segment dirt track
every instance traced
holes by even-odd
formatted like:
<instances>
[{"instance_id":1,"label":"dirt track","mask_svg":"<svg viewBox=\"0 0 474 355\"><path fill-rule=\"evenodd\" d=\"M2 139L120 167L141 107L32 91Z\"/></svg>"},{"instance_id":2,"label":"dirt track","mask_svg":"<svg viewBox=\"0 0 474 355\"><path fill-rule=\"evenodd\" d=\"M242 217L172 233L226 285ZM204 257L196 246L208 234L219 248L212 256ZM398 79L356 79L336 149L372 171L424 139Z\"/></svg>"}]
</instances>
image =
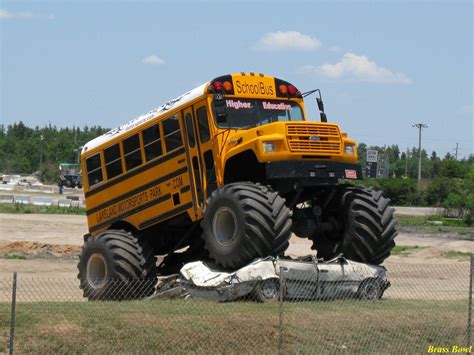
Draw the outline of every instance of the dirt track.
<instances>
[{"instance_id":1,"label":"dirt track","mask_svg":"<svg viewBox=\"0 0 474 355\"><path fill-rule=\"evenodd\" d=\"M68 215L4 214L0 214L0 252L18 252L25 249L34 257L42 257L29 260L15 260L0 258L0 277L10 275L13 270L21 272L47 276L65 276L76 272L76 256L80 251L83 240L82 236L87 232L86 216ZM392 256L385 264L445 264L460 263L458 260L441 258L442 253L448 251L474 252L474 242L465 240L457 240L438 237L425 237L409 234L400 234L397 238L397 244L424 247L418 251L410 253L409 256ZM290 247L287 252L290 256L299 256L311 253L311 241L294 237L290 241ZM57 260L60 255L68 257L72 260Z\"/></svg>"}]
</instances>

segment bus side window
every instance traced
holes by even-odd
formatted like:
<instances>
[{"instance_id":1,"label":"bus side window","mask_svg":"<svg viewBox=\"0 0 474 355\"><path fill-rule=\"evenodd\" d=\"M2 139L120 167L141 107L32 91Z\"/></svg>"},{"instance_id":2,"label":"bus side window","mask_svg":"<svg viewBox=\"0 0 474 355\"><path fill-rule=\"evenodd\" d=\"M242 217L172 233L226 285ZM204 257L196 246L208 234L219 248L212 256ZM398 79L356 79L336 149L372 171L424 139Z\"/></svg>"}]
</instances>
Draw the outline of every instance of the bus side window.
<instances>
[{"instance_id":1,"label":"bus side window","mask_svg":"<svg viewBox=\"0 0 474 355\"><path fill-rule=\"evenodd\" d=\"M167 153L178 148L183 146L183 142L182 139L179 124L178 117L179 116L175 115L166 119L162 122L163 126L164 137L166 149Z\"/></svg>"},{"instance_id":2,"label":"bus side window","mask_svg":"<svg viewBox=\"0 0 474 355\"><path fill-rule=\"evenodd\" d=\"M126 169L129 170L133 168L142 164L140 145L138 134L129 137L123 140L123 147L126 165Z\"/></svg>"},{"instance_id":3,"label":"bus side window","mask_svg":"<svg viewBox=\"0 0 474 355\"><path fill-rule=\"evenodd\" d=\"M149 161L162 155L162 150L161 139L159 130L159 126L160 125L156 124L152 126L143 130L142 135L145 152L145 157L147 161Z\"/></svg>"},{"instance_id":4,"label":"bus side window","mask_svg":"<svg viewBox=\"0 0 474 355\"><path fill-rule=\"evenodd\" d=\"M197 111L197 116L199 131L199 135L201 143L204 143L210 140L210 133L208 119L206 107L202 106Z\"/></svg>"},{"instance_id":5,"label":"bus side window","mask_svg":"<svg viewBox=\"0 0 474 355\"><path fill-rule=\"evenodd\" d=\"M89 187L93 186L103 181L102 166L101 167L100 153L97 154L86 159L86 167L87 171L88 183Z\"/></svg>"},{"instance_id":6,"label":"bus side window","mask_svg":"<svg viewBox=\"0 0 474 355\"><path fill-rule=\"evenodd\" d=\"M188 138L189 144L192 149L195 145L195 137L193 128L192 115L189 113L187 113L185 119L186 127Z\"/></svg>"},{"instance_id":7,"label":"bus side window","mask_svg":"<svg viewBox=\"0 0 474 355\"><path fill-rule=\"evenodd\" d=\"M104 150L104 157L107 175L107 179L111 179L116 176L122 174L122 165L121 161L120 148L118 143Z\"/></svg>"}]
</instances>

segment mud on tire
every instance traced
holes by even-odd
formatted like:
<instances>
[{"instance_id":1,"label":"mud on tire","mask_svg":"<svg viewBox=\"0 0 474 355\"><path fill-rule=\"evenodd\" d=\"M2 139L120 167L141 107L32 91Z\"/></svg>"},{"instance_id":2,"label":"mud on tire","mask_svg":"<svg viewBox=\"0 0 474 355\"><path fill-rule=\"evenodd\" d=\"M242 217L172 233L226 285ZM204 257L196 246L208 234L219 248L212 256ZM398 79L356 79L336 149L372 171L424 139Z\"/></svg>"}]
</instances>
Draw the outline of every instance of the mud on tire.
<instances>
[{"instance_id":1,"label":"mud on tire","mask_svg":"<svg viewBox=\"0 0 474 355\"><path fill-rule=\"evenodd\" d=\"M381 264L390 254L391 250L395 245L394 239L397 235L396 224L394 217L394 209L389 206L390 200L384 197L380 191L369 188L343 185L339 187L329 207L329 214L333 213L331 218L337 218L343 227L336 235L316 235L312 238L314 243L312 248L318 250L318 256L328 260L342 253L347 259L374 264Z\"/></svg>"},{"instance_id":2,"label":"mud on tire","mask_svg":"<svg viewBox=\"0 0 474 355\"><path fill-rule=\"evenodd\" d=\"M220 189L214 191L208 199L202 222L204 244L209 253L210 258L222 267L235 270L259 257L276 256L282 254L289 245L288 240L291 234L291 220L288 215L290 211L285 204L285 200L269 187L249 182L241 182L226 185Z\"/></svg>"},{"instance_id":3,"label":"mud on tire","mask_svg":"<svg viewBox=\"0 0 474 355\"><path fill-rule=\"evenodd\" d=\"M156 281L156 259L151 248L145 240L138 238L131 233L121 230L110 230L95 236L91 236L85 241L78 265L79 273L80 287L83 291L83 295L90 300L120 300L141 298L153 294Z\"/></svg>"}]
</instances>

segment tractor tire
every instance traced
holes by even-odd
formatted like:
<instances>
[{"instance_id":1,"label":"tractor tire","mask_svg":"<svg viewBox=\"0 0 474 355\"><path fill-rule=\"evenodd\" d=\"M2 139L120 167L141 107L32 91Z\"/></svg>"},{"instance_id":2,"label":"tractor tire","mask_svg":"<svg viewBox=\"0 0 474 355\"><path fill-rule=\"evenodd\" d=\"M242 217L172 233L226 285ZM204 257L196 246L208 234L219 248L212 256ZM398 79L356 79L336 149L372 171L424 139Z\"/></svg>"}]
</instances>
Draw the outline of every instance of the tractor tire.
<instances>
[{"instance_id":1,"label":"tractor tire","mask_svg":"<svg viewBox=\"0 0 474 355\"><path fill-rule=\"evenodd\" d=\"M291 220L289 216L290 211L285 204L285 200L269 187L249 182L240 182L226 185L219 189L213 191L212 195L207 199L203 219L201 223L203 231L202 237L210 258L223 268L235 270L260 257L275 256L281 255L288 248L291 231Z\"/></svg>"},{"instance_id":2,"label":"tractor tire","mask_svg":"<svg viewBox=\"0 0 474 355\"><path fill-rule=\"evenodd\" d=\"M73 185L73 183L69 180L66 179L65 181L65 185L67 188L71 188Z\"/></svg>"},{"instance_id":3,"label":"tractor tire","mask_svg":"<svg viewBox=\"0 0 474 355\"><path fill-rule=\"evenodd\" d=\"M151 247L143 240L138 238L131 233L123 230L109 230L98 235L89 237L84 244L78 265L79 273L80 287L83 291L83 295L90 300L121 300L142 298L153 294L156 281L156 258Z\"/></svg>"},{"instance_id":4,"label":"tractor tire","mask_svg":"<svg viewBox=\"0 0 474 355\"><path fill-rule=\"evenodd\" d=\"M347 258L351 260L378 265L386 259L395 245L394 239L397 235L396 224L394 217L394 209L389 206L390 200L384 197L381 192L368 188L344 185L337 187L338 191L334 195L323 214L326 220L334 219L340 227L331 233L322 234L313 236L313 249L317 250L318 257L329 260L342 253Z\"/></svg>"}]
</instances>

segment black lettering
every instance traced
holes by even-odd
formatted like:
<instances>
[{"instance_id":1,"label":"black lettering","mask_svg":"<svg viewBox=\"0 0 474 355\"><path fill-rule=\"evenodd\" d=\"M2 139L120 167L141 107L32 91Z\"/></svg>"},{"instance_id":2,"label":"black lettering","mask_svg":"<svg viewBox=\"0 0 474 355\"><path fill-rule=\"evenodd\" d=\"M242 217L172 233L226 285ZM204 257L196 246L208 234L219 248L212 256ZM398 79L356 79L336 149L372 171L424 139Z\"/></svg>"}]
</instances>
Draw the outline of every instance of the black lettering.
<instances>
[{"instance_id":1,"label":"black lettering","mask_svg":"<svg viewBox=\"0 0 474 355\"><path fill-rule=\"evenodd\" d=\"M236 82L237 92L240 93L242 92L242 89L240 81L237 80Z\"/></svg>"}]
</instances>

